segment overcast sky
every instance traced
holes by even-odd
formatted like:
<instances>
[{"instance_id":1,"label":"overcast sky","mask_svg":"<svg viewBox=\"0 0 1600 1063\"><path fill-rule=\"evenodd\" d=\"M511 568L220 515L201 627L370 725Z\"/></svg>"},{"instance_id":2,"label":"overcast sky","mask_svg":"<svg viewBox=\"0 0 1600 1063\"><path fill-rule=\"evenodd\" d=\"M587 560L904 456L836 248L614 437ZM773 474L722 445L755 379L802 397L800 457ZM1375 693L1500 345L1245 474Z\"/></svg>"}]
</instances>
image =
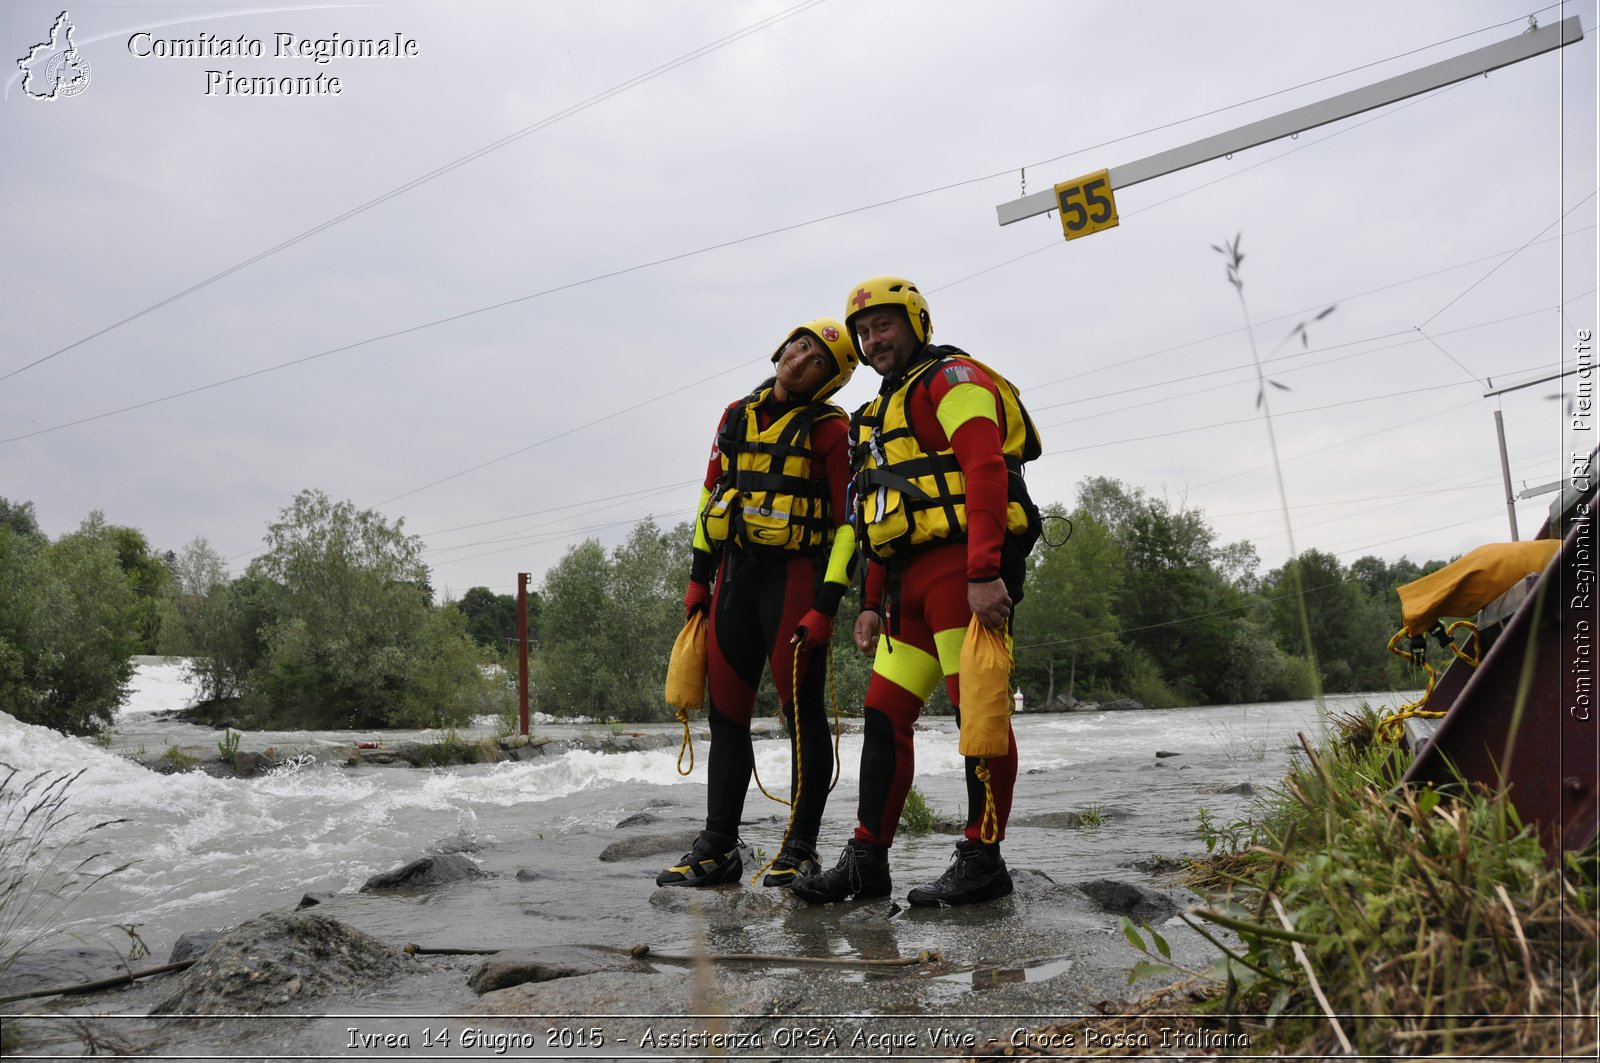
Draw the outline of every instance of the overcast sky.
<instances>
[{"instance_id":1,"label":"overcast sky","mask_svg":"<svg viewBox=\"0 0 1600 1063\"><path fill-rule=\"evenodd\" d=\"M1297 548L1426 561L1510 537L1493 416L1501 409L1515 490L1562 479L1570 450L1593 446L1563 412L1575 376L1487 399L1487 389L1574 367L1573 342L1596 322L1596 2L1538 8L1541 26L1577 14L1585 39L1493 74L1118 191L1121 226L1067 243L1055 214L999 227L996 205L1082 174L1119 165L1521 34L1534 7L1501 0L1312 4L780 0L316 5L144 5L120 1L68 8L86 85L50 100L31 99L16 58L48 68L58 7L8 3L0 126L5 257L0 267L0 496L32 503L51 537L98 509L169 550L202 536L242 572L276 514L309 487L381 512L425 539L436 589L514 591L519 570L542 574L587 536L613 547L644 517L669 527L691 514L718 410L761 380L774 346L798 322L842 313L854 282L884 272L913 278L931 302L935 339L966 348L1017 382L1042 431L1046 454L1027 473L1036 500L1072 503L1080 480L1103 475L1202 511L1222 541L1252 540L1268 571L1288 548L1242 308L1213 244L1242 235L1244 294L1271 389L1270 400ZM278 36L415 41L399 58L275 58ZM244 78L317 78L341 91L289 98L224 92ZM261 57L157 54L239 37L261 43ZM865 368L838 398L851 409L871 397L878 379ZM1518 505L1522 537L1534 534L1553 495ZM1302 345L1290 330L1335 303Z\"/></svg>"}]
</instances>

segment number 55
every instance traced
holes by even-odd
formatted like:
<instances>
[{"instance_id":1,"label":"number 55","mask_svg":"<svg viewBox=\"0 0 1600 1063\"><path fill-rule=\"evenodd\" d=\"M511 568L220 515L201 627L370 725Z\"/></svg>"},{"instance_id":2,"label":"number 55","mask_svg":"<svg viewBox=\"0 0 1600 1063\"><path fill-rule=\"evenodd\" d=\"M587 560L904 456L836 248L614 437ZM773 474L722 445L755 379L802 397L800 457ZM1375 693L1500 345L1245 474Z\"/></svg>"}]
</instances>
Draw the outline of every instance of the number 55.
<instances>
[{"instance_id":1,"label":"number 55","mask_svg":"<svg viewBox=\"0 0 1600 1063\"><path fill-rule=\"evenodd\" d=\"M1118 225L1119 221L1107 171L1100 171L1056 185L1055 190L1065 238L1070 240Z\"/></svg>"}]
</instances>

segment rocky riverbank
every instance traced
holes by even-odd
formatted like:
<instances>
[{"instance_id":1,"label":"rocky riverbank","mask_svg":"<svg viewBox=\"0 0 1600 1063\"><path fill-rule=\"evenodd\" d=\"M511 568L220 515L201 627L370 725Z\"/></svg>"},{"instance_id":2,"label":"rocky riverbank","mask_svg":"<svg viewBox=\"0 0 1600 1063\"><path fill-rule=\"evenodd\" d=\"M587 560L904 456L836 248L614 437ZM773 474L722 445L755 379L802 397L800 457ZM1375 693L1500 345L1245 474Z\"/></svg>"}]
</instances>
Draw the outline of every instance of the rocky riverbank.
<instances>
[{"instance_id":1,"label":"rocky riverbank","mask_svg":"<svg viewBox=\"0 0 1600 1063\"><path fill-rule=\"evenodd\" d=\"M174 743L159 751L143 747L121 751L127 759L157 773L172 774L197 770L214 777L255 777L290 765L307 756L323 763L340 763L347 767L370 765L428 768L530 760L561 755L577 748L597 753L640 752L673 747L683 741L681 735L609 729L558 739L542 736L461 736L449 731L429 740L403 739L390 741L382 738L360 739L343 745L283 743L243 749L245 736L223 727L212 745L195 742ZM710 736L701 728L693 736L694 742L707 742Z\"/></svg>"},{"instance_id":2,"label":"rocky riverbank","mask_svg":"<svg viewBox=\"0 0 1600 1063\"><path fill-rule=\"evenodd\" d=\"M89 994L38 998L25 1017L7 1020L7 1054L52 1056L94 1048L129 1055L202 1052L219 1042L230 1045L230 1058L269 1059L290 1056L384 1058L452 1049L458 1058L616 1056L655 1058L961 1057L1028 1044L1028 1031L1070 1019L1087 1037L1113 1039L1123 1027L1122 1002L1152 984L1128 985L1132 955L1118 930L1123 917L1158 926L1197 898L1179 887L1151 888L1144 874L1067 884L1030 869L1013 867L1014 895L986 905L954 910L906 909L891 901L814 908L781 891L740 884L703 890L654 889L647 903L664 917L688 918L708 937L723 940L754 920L791 925L798 943L793 954L748 954L698 947L669 951L642 945L541 945L505 928L506 947L458 950L383 939L337 918L351 896L307 894L297 910L270 912L230 930L186 936L167 960L188 967ZM487 875L469 853L430 852L361 888L368 896L396 890L445 904L467 878L479 888L518 891L548 872L529 867L510 875ZM106 954L79 951L30 957L6 974L3 992L15 993L147 967ZM693 839L645 815L621 824L595 859L610 864L652 866ZM1203 963L1207 947L1176 926L1165 931L1179 960ZM385 1000L434 1000L436 1015L386 1015ZM896 942L909 933L937 944L908 953Z\"/></svg>"}]
</instances>

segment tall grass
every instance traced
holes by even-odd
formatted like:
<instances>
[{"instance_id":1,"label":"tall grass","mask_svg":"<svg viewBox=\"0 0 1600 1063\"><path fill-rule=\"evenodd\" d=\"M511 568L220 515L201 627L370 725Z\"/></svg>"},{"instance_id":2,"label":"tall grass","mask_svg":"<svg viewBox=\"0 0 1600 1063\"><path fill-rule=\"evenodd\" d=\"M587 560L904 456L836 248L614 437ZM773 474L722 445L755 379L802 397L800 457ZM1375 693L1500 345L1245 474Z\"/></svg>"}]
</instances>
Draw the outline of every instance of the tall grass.
<instances>
[{"instance_id":1,"label":"tall grass","mask_svg":"<svg viewBox=\"0 0 1600 1063\"><path fill-rule=\"evenodd\" d=\"M1306 659L1310 662L1314 698L1322 707L1322 685L1304 595L1303 575L1296 564L1297 554L1287 494L1271 410L1269 388L1284 391L1292 390L1289 386L1267 376L1255 341L1254 328L1244 290L1241 268L1245 256L1240 249L1241 234L1236 234L1232 242L1210 246L1227 259L1226 272L1228 282L1235 290L1245 322L1245 331L1250 346L1258 387L1256 406L1261 412L1267 435L1285 529L1289 563L1286 567L1299 611ZM1309 346L1309 322L1299 322L1269 354L1267 361L1290 339L1298 335L1304 348ZM1331 304L1316 315L1311 321L1321 321L1335 310Z\"/></svg>"},{"instance_id":2,"label":"tall grass","mask_svg":"<svg viewBox=\"0 0 1600 1063\"><path fill-rule=\"evenodd\" d=\"M27 951L58 932L64 913L77 898L103 880L126 869L129 864L114 865L106 852L89 851L95 833L124 819L85 821L66 807L70 790L86 769L70 772L40 771L30 774L9 765L0 764L0 977Z\"/></svg>"},{"instance_id":3,"label":"tall grass","mask_svg":"<svg viewBox=\"0 0 1600 1063\"><path fill-rule=\"evenodd\" d=\"M1385 1057L1595 1056L1599 972L1593 860L1551 865L1533 829L1522 824L1504 795L1464 786L1452 795L1397 785L1408 755L1369 739L1376 717L1369 711L1342 721L1342 733L1318 750L1309 745L1253 825L1250 843L1203 863L1195 883L1215 900L1183 917L1219 948L1213 969L1187 972L1199 980L1209 1008L1221 1014L1256 1015L1251 1044L1299 1055ZM1135 971L1145 975L1172 967L1166 942L1129 924L1124 932L1151 957Z\"/></svg>"}]
</instances>

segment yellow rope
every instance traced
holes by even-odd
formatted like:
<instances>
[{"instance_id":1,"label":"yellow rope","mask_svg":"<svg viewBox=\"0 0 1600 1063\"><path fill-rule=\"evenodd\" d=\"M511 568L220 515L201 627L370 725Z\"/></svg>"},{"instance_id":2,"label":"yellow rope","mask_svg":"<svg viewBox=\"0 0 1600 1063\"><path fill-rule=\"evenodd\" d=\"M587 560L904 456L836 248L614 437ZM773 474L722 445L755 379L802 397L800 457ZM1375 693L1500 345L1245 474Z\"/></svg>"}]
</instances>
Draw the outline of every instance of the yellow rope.
<instances>
[{"instance_id":1,"label":"yellow rope","mask_svg":"<svg viewBox=\"0 0 1600 1063\"><path fill-rule=\"evenodd\" d=\"M828 677L834 724L834 746L833 750L834 770L829 789L830 796L839 779L841 766L840 751L841 723L832 645L830 640L827 657Z\"/></svg>"},{"instance_id":2,"label":"yellow rope","mask_svg":"<svg viewBox=\"0 0 1600 1063\"><path fill-rule=\"evenodd\" d=\"M1476 669L1481 657L1481 635L1476 625L1470 620L1463 619L1456 621L1447 627L1446 632L1450 639L1451 650L1457 658L1466 662L1470 666ZM1470 638L1470 653L1457 646L1454 641L1454 633L1459 628L1467 628Z\"/></svg>"},{"instance_id":3,"label":"yellow rope","mask_svg":"<svg viewBox=\"0 0 1600 1063\"><path fill-rule=\"evenodd\" d=\"M683 725L684 733L677 761L677 769L680 776L687 776L692 773L694 765L694 756L687 712L684 708L678 708L675 718ZM686 771L683 766L684 753L688 752L689 766Z\"/></svg>"},{"instance_id":4,"label":"yellow rope","mask_svg":"<svg viewBox=\"0 0 1600 1063\"><path fill-rule=\"evenodd\" d=\"M1442 718L1446 713L1424 709L1436 686L1438 678L1437 670L1426 658L1425 650L1402 650L1398 644L1406 632L1403 627L1391 637L1388 646L1390 652L1423 668L1428 676L1426 687L1421 697L1415 701L1400 706L1391 714L1381 719L1375 727L1374 736L1381 741L1398 743L1403 732L1405 719L1413 718Z\"/></svg>"},{"instance_id":5,"label":"yellow rope","mask_svg":"<svg viewBox=\"0 0 1600 1063\"><path fill-rule=\"evenodd\" d=\"M991 786L991 774L985 758L980 760L975 770L976 775L983 785L984 791L984 808L980 823L980 840L986 844L995 844L998 838L999 823L997 810Z\"/></svg>"},{"instance_id":6,"label":"yellow rope","mask_svg":"<svg viewBox=\"0 0 1600 1063\"><path fill-rule=\"evenodd\" d=\"M798 713L798 676L802 642L792 654L791 699L792 722L790 726L795 769L795 789L793 797L789 803L790 816L777 851L769 861L755 872L750 881L753 884L776 863L790 839L798 809L803 786L802 751ZM782 704L780 699L779 712L782 717Z\"/></svg>"}]
</instances>

